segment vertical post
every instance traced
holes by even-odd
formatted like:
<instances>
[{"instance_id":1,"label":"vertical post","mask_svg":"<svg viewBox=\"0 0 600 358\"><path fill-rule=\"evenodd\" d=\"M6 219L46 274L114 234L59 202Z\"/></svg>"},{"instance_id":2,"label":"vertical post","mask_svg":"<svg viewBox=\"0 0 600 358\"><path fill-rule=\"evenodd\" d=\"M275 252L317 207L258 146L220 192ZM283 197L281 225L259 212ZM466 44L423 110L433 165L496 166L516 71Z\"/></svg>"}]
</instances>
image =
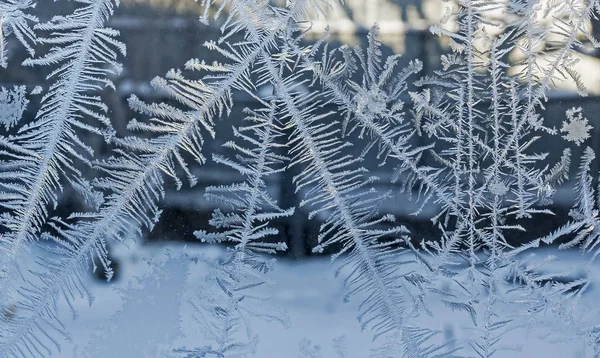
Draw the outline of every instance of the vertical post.
<instances>
[{"instance_id":1,"label":"vertical post","mask_svg":"<svg viewBox=\"0 0 600 358\"><path fill-rule=\"evenodd\" d=\"M308 247L305 236L305 232L306 220L302 211L297 209L291 217L288 217L284 223L285 233L288 243L288 253L292 258L297 259L307 256ZM298 209L298 204L300 203L300 199L297 193L295 193L295 187L292 181L293 175L285 173L282 177L280 184L281 188L280 203L281 207L289 207L294 206Z\"/></svg>"}]
</instances>

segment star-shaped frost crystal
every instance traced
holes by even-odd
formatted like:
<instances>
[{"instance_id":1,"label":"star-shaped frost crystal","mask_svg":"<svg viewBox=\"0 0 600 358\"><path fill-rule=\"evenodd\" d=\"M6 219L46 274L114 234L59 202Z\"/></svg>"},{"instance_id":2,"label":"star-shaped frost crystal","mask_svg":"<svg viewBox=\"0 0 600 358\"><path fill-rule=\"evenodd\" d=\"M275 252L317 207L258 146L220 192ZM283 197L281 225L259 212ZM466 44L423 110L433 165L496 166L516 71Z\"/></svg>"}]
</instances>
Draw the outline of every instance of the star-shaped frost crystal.
<instances>
[{"instance_id":1,"label":"star-shaped frost crystal","mask_svg":"<svg viewBox=\"0 0 600 358\"><path fill-rule=\"evenodd\" d=\"M585 118L583 118L582 111L582 107L568 109L566 113L567 117L567 120L563 122L563 125L560 132L566 132L563 138L569 141L573 141L577 145L579 145L589 138L590 136L589 132L593 127L588 124L588 120Z\"/></svg>"}]
</instances>

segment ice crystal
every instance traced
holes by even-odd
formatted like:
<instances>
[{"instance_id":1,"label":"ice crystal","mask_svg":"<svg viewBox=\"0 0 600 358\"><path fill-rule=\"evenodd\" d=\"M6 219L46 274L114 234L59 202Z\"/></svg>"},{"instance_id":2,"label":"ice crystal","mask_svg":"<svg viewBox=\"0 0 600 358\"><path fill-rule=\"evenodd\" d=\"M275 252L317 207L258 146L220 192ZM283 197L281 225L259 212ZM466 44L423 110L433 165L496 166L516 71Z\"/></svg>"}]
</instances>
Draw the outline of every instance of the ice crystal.
<instances>
[{"instance_id":1,"label":"ice crystal","mask_svg":"<svg viewBox=\"0 0 600 358\"><path fill-rule=\"evenodd\" d=\"M574 142L577 146L581 144L590 137L589 131L594 128L588 124L587 118L584 118L582 112L582 107L568 109L566 113L567 119L563 123L561 130L561 132L567 132L563 137L565 140Z\"/></svg>"}]
</instances>

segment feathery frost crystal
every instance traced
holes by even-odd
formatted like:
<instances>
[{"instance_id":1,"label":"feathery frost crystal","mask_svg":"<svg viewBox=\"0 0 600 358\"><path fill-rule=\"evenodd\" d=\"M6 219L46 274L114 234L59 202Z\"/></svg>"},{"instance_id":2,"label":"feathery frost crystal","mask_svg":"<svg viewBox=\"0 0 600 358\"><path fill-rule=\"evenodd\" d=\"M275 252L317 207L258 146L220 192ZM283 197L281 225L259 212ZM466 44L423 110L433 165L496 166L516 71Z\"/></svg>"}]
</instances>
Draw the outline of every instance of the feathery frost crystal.
<instances>
[{"instance_id":1,"label":"feathery frost crystal","mask_svg":"<svg viewBox=\"0 0 600 358\"><path fill-rule=\"evenodd\" d=\"M430 29L441 52L438 62L390 52L376 23L357 47L341 44L334 27L318 30L346 5L341 0L198 0L194 5L202 10L198 26L218 28L219 34L203 43L202 58L194 58L149 83L166 101L150 104L142 92L128 97L128 107L139 116L121 126L105 95L116 90L126 51L120 32L111 27L111 18L120 14L119 0L74 0L69 13L38 14L35 0L0 0L0 66L24 70L49 69L42 86L2 86L0 99L0 358L60 356L61 343L71 334L58 309L64 302L76 318L76 301L83 297L95 308L87 280L88 271L103 270L108 282L116 275L107 248L147 234L160 222L164 199L181 189L211 210L210 231L192 227L197 242L228 247L219 258L185 252L178 258L191 268L201 261L209 270L188 303L194 308L195 346L169 346L169 357L253 357L261 340L269 340L253 323L258 320L294 325L265 292L275 285L269 277L277 262L267 256L287 251L290 241L282 227L301 217L315 227L311 253L330 255L334 274L344 286L344 299L356 306L357 326L372 337L371 357L392 358L527 356L529 342L547 345L567 343L584 357L600 357L600 315L595 305L600 239L594 151L591 147L595 115L584 106L550 114L551 94L558 87L575 89L581 95L591 95L577 69L583 55L597 53L600 0L456 0L439 3L447 8ZM322 348L298 336L299 344L284 356L322 357ZM203 181L207 161L220 168L232 182L208 185ZM558 256L546 254L553 248L577 252L576 267L563 270ZM298 202L282 202L277 184L286 177ZM353 357L347 340L341 337L330 343L338 357ZM567 217L558 210L564 190L577 193ZM410 226L413 218L425 218L431 230L421 231ZM19 64L11 53L24 50L29 57ZM462 322L449 329L440 323L444 318ZM75 199L83 204L74 209L64 203ZM38 111L34 118L27 118L27 106ZM241 111L247 116L241 122L234 117Z\"/></svg>"}]
</instances>

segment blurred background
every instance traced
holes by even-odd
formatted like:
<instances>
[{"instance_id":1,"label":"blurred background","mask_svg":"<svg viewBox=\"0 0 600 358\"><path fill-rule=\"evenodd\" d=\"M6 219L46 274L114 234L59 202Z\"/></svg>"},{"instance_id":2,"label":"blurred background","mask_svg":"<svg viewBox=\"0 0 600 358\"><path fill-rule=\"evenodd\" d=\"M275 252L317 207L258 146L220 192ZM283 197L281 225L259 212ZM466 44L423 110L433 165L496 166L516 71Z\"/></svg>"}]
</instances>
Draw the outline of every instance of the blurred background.
<instances>
[{"instance_id":1,"label":"blurred background","mask_svg":"<svg viewBox=\"0 0 600 358\"><path fill-rule=\"evenodd\" d=\"M119 135L126 135L125 124L137 115L128 108L127 99L132 93L148 102L170 101L164 94L154 91L148 82L156 76L163 76L170 68L181 68L189 58L199 58L212 62L211 54L202 45L206 40L219 38L218 23L205 26L197 20L202 11L199 4L190 0L123 0L108 25L121 31L121 39L127 46L127 57L123 59L123 71L120 77L114 79L118 91L107 90L102 94L109 109L108 115ZM380 26L384 55L402 53L401 65L420 58L424 65L421 75L427 75L440 68L440 55L451 51L446 41L430 33L428 26L439 23L449 1L434 0L345 0L345 4L333 7L327 22L331 29L330 42L365 46L367 31L376 23ZM232 138L231 126L240 122L243 108L252 104L249 98L238 97L236 109L229 117L218 120L216 140L206 140L204 152L209 160L205 166L194 168L194 173L200 180L195 188L184 187L178 192L170 185L164 202L162 219L152 232L145 233L147 241L194 241L193 230L209 229L208 220L216 204L203 199L203 188L209 185L225 184L239 179L238 174L216 165L210 159L211 153L224 152L220 145ZM579 53L578 69L589 92L588 97L580 97L572 83L558 83L549 95L545 111L546 125L560 128L567 109L582 106L584 115L594 125L596 113L600 112L600 52ZM429 219L438 212L436 205L430 202L419 215L411 215L419 206L397 195L381 206L383 211L397 216L411 231L416 242L433 237L437 234ZM277 223L290 248L287 254L297 259L309 255L315 242L319 226L318 221L307 221L306 214L299 210L292 218ZM16 46L10 49L12 67L1 73L0 86L25 85L30 90L39 85L47 86L45 69L33 68L21 68L15 65L26 58L27 54ZM269 186L284 208L294 206L302 199L293 191L292 173L275 177ZM376 185L383 191L400 191L399 187L391 183L391 167L379 167L376 160L364 162L373 175L381 177ZM568 143L559 135L541 140L533 151L550 151L550 164L557 160ZM567 183L558 192L553 205L556 213L565 219L574 197L572 183ZM37 14L43 22L45 16L70 12L74 3L42 1L38 5ZM573 150L572 169L574 174L583 148L588 145L598 151L600 147L597 125L591 138ZM83 207L77 196L66 193L62 197L64 214ZM326 24L323 19L314 23L306 41L318 39L323 35ZM565 220L548 221L546 217L530 221L531 228L541 228L545 231ZM92 147L100 153L106 152L101 138L90 138ZM38 108L33 100L26 114L26 120L33 119ZM600 24L596 19L589 28L596 37L600 37ZM406 97L407 113L410 108L410 99Z\"/></svg>"}]
</instances>

